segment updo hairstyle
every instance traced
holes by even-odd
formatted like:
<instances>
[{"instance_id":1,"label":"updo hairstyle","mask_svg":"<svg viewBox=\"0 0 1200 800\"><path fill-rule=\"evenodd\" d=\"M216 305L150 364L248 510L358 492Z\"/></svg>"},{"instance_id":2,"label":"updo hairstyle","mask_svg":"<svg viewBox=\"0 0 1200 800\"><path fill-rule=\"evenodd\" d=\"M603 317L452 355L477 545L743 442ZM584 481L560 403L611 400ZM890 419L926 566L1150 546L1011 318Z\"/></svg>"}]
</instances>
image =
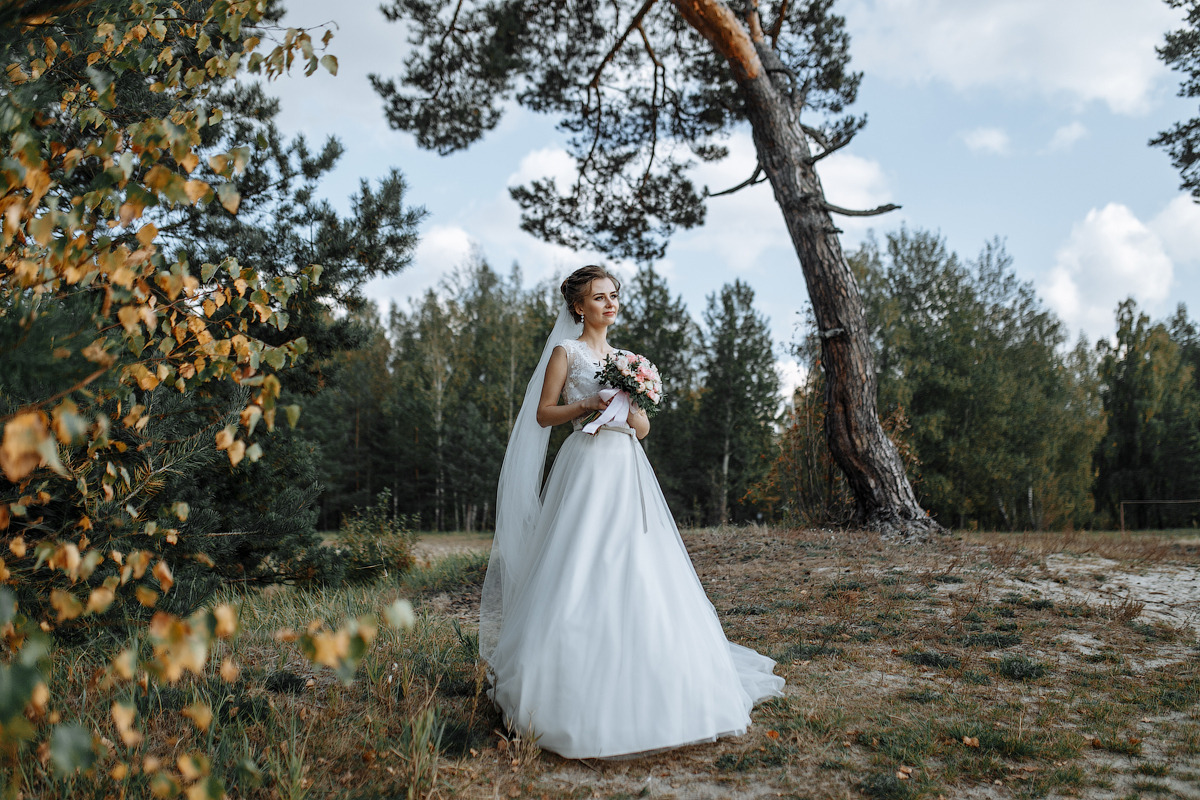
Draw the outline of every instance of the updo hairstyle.
<instances>
[{"instance_id":1,"label":"updo hairstyle","mask_svg":"<svg viewBox=\"0 0 1200 800\"><path fill-rule=\"evenodd\" d=\"M581 323L584 318L576 312L576 307L586 299L593 281L606 278L612 281L616 290L620 290L620 280L603 266L595 265L587 265L571 273L561 284L560 291L574 322Z\"/></svg>"}]
</instances>

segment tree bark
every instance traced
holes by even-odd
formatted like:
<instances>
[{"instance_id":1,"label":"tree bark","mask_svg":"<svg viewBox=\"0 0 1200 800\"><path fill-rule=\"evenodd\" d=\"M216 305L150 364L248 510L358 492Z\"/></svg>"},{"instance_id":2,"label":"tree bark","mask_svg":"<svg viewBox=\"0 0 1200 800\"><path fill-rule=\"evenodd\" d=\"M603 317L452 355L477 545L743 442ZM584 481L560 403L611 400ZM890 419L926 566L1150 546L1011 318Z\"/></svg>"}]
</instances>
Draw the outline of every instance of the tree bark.
<instances>
[{"instance_id":1,"label":"tree bark","mask_svg":"<svg viewBox=\"0 0 1200 800\"><path fill-rule=\"evenodd\" d=\"M902 458L879 421L876 404L877 385L862 299L852 272L846 260L815 169L812 153L787 83L787 72L768 42L758 35L752 43L750 34L719 0L674 0L682 16L730 61L733 74L742 92L759 161L772 186L802 268L821 338L822 364L826 374L826 437L832 456L845 475L856 500L855 523L894 536L921 536L941 529L921 507L906 476Z\"/></svg>"}]
</instances>

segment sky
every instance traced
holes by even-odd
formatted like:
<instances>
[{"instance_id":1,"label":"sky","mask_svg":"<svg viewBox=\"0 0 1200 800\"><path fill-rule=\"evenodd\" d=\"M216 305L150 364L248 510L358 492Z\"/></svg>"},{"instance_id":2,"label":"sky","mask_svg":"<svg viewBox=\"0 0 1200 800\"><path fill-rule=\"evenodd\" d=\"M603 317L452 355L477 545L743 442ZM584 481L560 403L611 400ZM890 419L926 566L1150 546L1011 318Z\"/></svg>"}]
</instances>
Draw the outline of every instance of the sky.
<instances>
[{"instance_id":1,"label":"sky","mask_svg":"<svg viewBox=\"0 0 1200 800\"><path fill-rule=\"evenodd\" d=\"M1196 103L1177 97L1178 79L1154 53L1165 32L1181 25L1181 14L1159 0L841 0L835 9L847 18L853 68L865 73L854 112L868 115L869 123L850 146L823 161L819 173L831 203L860 209L896 202L901 210L874 218L836 218L846 251L903 227L939 232L958 255L971 259L994 237L1003 241L1017 272L1063 320L1071 339L1111 337L1116 303L1131 295L1150 316L1161 319L1185 302L1192 320L1200 316L1200 206L1178 188L1180 179L1163 150L1146 145L1156 133L1197 113ZM321 188L328 201L345 212L362 179L375 180L397 166L409 181L408 201L427 210L413 267L396 276L371 282L366 292L384 311L392 301L404 307L477 251L501 272L518 262L528 283L565 274L579 265L611 259L542 242L519 229L519 211L507 188L541 176L574 174L553 119L514 107L494 131L468 150L445 158L419 149L410 135L390 130L366 75L399 76L407 44L401 27L385 21L374 0L287 0L284 24L309 28L333 23L338 75L290 76L274 81L268 90L281 99L280 129L319 142L336 135L347 152ZM779 370L788 385L801 373L789 353L807 296L800 268L768 183L711 200L706 226L677 234L657 268L698 320L709 295L738 278L754 287L757 307L770 319ZM729 159L696 169L697 183L718 192L749 177L756 162L748 128L731 134ZM631 275L635 265L615 263L618 274Z\"/></svg>"}]
</instances>

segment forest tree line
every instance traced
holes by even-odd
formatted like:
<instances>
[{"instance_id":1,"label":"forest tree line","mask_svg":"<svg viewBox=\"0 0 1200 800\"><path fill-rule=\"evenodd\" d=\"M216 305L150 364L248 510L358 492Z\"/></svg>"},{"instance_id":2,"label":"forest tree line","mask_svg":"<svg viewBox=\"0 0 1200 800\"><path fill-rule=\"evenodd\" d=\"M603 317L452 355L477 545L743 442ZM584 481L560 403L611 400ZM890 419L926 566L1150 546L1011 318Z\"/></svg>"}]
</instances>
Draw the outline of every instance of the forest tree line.
<instances>
[{"instance_id":1,"label":"forest tree line","mask_svg":"<svg viewBox=\"0 0 1200 800\"><path fill-rule=\"evenodd\" d=\"M1200 518L1200 505L1149 502L1200 499L1200 333L1182 305L1169 319L1153 321L1129 299L1116 308L1114 338L1071 343L1062 323L1016 275L1002 244L991 241L974 260L961 258L930 232L902 230L866 243L850 256L866 303L880 385L879 408L886 428L903 453L922 502L942 525L1004 530L1115 527L1124 500L1127 526L1193 527ZM336 529L342 516L388 489L396 512L414 517L423 529L480 530L492 525L494 490L509 431L560 299L552 282L525 288L518 266L504 277L477 254L432 291L382 315L366 305L353 318L366 332L363 348L342 352L325 363L326 386L306 403L300 435L315 444L321 485L318 526ZM806 524L843 524L851 518L852 498L823 441L824 384L814 326L792 346L806 377L784 404L767 319L755 309L753 290L738 280L709 296L699 324L654 268L644 267L622 287L623 310L609 337L616 346L648 355L662 370L670 394L644 445L678 521L688 525L767 520ZM551 458L567 431L564 427L552 437Z\"/></svg>"}]
</instances>

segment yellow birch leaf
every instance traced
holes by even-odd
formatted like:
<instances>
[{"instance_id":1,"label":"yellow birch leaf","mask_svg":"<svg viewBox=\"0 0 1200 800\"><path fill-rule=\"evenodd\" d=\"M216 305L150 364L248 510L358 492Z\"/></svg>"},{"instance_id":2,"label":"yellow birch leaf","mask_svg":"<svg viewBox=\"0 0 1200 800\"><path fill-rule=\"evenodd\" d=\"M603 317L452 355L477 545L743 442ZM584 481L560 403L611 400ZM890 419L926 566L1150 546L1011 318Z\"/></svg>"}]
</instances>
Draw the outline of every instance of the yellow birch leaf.
<instances>
[{"instance_id":1,"label":"yellow birch leaf","mask_svg":"<svg viewBox=\"0 0 1200 800\"><path fill-rule=\"evenodd\" d=\"M349 654L350 640L348 631L339 630L335 632L321 632L312 636L313 653L311 657L313 662L333 668L337 668L343 659Z\"/></svg>"},{"instance_id":2,"label":"yellow birch leaf","mask_svg":"<svg viewBox=\"0 0 1200 800\"><path fill-rule=\"evenodd\" d=\"M160 164L151 168L144 177L143 182L147 187L156 192L165 187L172 177L171 171Z\"/></svg>"},{"instance_id":3,"label":"yellow birch leaf","mask_svg":"<svg viewBox=\"0 0 1200 800\"><path fill-rule=\"evenodd\" d=\"M138 586L135 591L136 598L141 605L148 608L152 607L156 604L159 597L158 593L147 587L143 586Z\"/></svg>"},{"instance_id":4,"label":"yellow birch leaf","mask_svg":"<svg viewBox=\"0 0 1200 800\"><path fill-rule=\"evenodd\" d=\"M133 679L136 663L136 655L131 649L123 649L112 662L113 671L120 677L126 680Z\"/></svg>"},{"instance_id":5,"label":"yellow birch leaf","mask_svg":"<svg viewBox=\"0 0 1200 800\"><path fill-rule=\"evenodd\" d=\"M111 588L101 586L93 590L90 595L86 608L87 613L102 613L107 610L111 606L115 599L115 594Z\"/></svg>"},{"instance_id":6,"label":"yellow birch leaf","mask_svg":"<svg viewBox=\"0 0 1200 800\"><path fill-rule=\"evenodd\" d=\"M190 705L181 711L182 715L191 719L195 726L202 731L209 729L213 716L212 710L207 705L197 702Z\"/></svg>"},{"instance_id":7,"label":"yellow birch leaf","mask_svg":"<svg viewBox=\"0 0 1200 800\"><path fill-rule=\"evenodd\" d=\"M258 422L262 416L262 407L257 404L251 404L240 413L240 420L242 424L246 429L248 434L252 434Z\"/></svg>"},{"instance_id":8,"label":"yellow birch leaf","mask_svg":"<svg viewBox=\"0 0 1200 800\"><path fill-rule=\"evenodd\" d=\"M110 274L109 280L112 284L121 286L127 289L131 289L136 275L128 267L123 265Z\"/></svg>"},{"instance_id":9,"label":"yellow birch leaf","mask_svg":"<svg viewBox=\"0 0 1200 800\"><path fill-rule=\"evenodd\" d=\"M209 185L203 181L195 180L187 180L184 185L184 190L190 202L194 204L207 195L210 189Z\"/></svg>"},{"instance_id":10,"label":"yellow birch leaf","mask_svg":"<svg viewBox=\"0 0 1200 800\"><path fill-rule=\"evenodd\" d=\"M9 542L9 550L18 558L22 558L26 555L27 547L25 540L23 536L19 536ZM7 506L3 506L3 514L7 516Z\"/></svg>"},{"instance_id":11,"label":"yellow birch leaf","mask_svg":"<svg viewBox=\"0 0 1200 800\"><path fill-rule=\"evenodd\" d=\"M143 738L142 734L132 728L136 713L136 709L118 702L114 702L111 709L111 713L121 739L127 747L134 747L141 743Z\"/></svg>"},{"instance_id":12,"label":"yellow birch leaf","mask_svg":"<svg viewBox=\"0 0 1200 800\"><path fill-rule=\"evenodd\" d=\"M139 327L140 315L138 307L127 305L118 309L118 317L121 323L124 327L127 333L134 334L138 333Z\"/></svg>"},{"instance_id":13,"label":"yellow birch leaf","mask_svg":"<svg viewBox=\"0 0 1200 800\"><path fill-rule=\"evenodd\" d=\"M199 163L199 158L193 150L187 154L184 158L180 160L180 164L188 174L191 174Z\"/></svg>"},{"instance_id":14,"label":"yellow birch leaf","mask_svg":"<svg viewBox=\"0 0 1200 800\"><path fill-rule=\"evenodd\" d=\"M236 681L240 674L240 669L228 658L224 658L220 668L220 674L223 680L228 683L232 683Z\"/></svg>"},{"instance_id":15,"label":"yellow birch leaf","mask_svg":"<svg viewBox=\"0 0 1200 800\"><path fill-rule=\"evenodd\" d=\"M221 638L228 638L236 634L238 626L238 615L236 610L228 604L221 604L212 610L216 620L215 635Z\"/></svg>"},{"instance_id":16,"label":"yellow birch leaf","mask_svg":"<svg viewBox=\"0 0 1200 800\"><path fill-rule=\"evenodd\" d=\"M5 424L2 443L0 443L0 466L8 480L14 483L22 479L35 469L46 463L42 451L43 442L49 439L51 435L48 425L48 417L42 412L25 412L18 415Z\"/></svg>"},{"instance_id":17,"label":"yellow birch leaf","mask_svg":"<svg viewBox=\"0 0 1200 800\"><path fill-rule=\"evenodd\" d=\"M153 569L153 574L158 581L164 592L169 591L174 583L171 571L169 567L164 561L160 560L155 565Z\"/></svg>"},{"instance_id":18,"label":"yellow birch leaf","mask_svg":"<svg viewBox=\"0 0 1200 800\"><path fill-rule=\"evenodd\" d=\"M43 682L39 681L35 686L30 699L29 703L34 709L39 716L44 713L50 698L50 693L47 685Z\"/></svg>"},{"instance_id":19,"label":"yellow birch leaf","mask_svg":"<svg viewBox=\"0 0 1200 800\"><path fill-rule=\"evenodd\" d=\"M240 195L235 186L231 183L226 183L218 186L217 194L222 206L231 214L236 214L240 205Z\"/></svg>"},{"instance_id":20,"label":"yellow birch leaf","mask_svg":"<svg viewBox=\"0 0 1200 800\"><path fill-rule=\"evenodd\" d=\"M246 452L246 444L243 440L239 439L232 443L227 452L232 466L237 466L244 457Z\"/></svg>"},{"instance_id":21,"label":"yellow birch leaf","mask_svg":"<svg viewBox=\"0 0 1200 800\"><path fill-rule=\"evenodd\" d=\"M180 794L181 790L180 784L169 774L160 772L154 776L150 783L150 788L151 796L159 800L167 800L167 798L173 798Z\"/></svg>"},{"instance_id":22,"label":"yellow birch leaf","mask_svg":"<svg viewBox=\"0 0 1200 800\"><path fill-rule=\"evenodd\" d=\"M141 227L136 235L136 237L143 246L149 245L157 235L159 229L152 223L147 223Z\"/></svg>"},{"instance_id":23,"label":"yellow birch leaf","mask_svg":"<svg viewBox=\"0 0 1200 800\"><path fill-rule=\"evenodd\" d=\"M130 553L127 559L127 564L131 570L132 577L135 579L141 579L149 566L151 556L150 552L138 550Z\"/></svg>"},{"instance_id":24,"label":"yellow birch leaf","mask_svg":"<svg viewBox=\"0 0 1200 800\"><path fill-rule=\"evenodd\" d=\"M55 589L51 591L50 601L51 605L58 614L58 621L60 622L77 618L83 613L84 607L74 596L62 589Z\"/></svg>"}]
</instances>

